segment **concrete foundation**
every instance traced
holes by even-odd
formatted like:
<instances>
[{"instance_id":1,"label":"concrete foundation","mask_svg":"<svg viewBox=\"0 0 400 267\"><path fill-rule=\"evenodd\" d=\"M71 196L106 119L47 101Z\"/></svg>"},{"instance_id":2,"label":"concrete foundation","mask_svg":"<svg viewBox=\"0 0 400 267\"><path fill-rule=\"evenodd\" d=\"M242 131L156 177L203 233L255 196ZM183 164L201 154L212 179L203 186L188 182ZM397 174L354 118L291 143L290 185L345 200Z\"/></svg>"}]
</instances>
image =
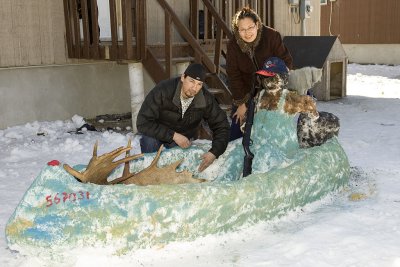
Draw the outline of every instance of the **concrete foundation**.
<instances>
[{"instance_id":1,"label":"concrete foundation","mask_svg":"<svg viewBox=\"0 0 400 267\"><path fill-rule=\"evenodd\" d=\"M349 63L370 64L400 65L400 57L397 55L400 55L400 44L343 44L343 47L348 57Z\"/></svg>"},{"instance_id":2,"label":"concrete foundation","mask_svg":"<svg viewBox=\"0 0 400 267\"><path fill-rule=\"evenodd\" d=\"M48 121L69 119L76 114L86 118L90 118L104 114L126 113L131 111L131 101L128 65L121 65L111 62L83 64L19 68L8 68L0 69L0 129L35 121ZM145 87L147 92L154 85L145 71Z\"/></svg>"},{"instance_id":3,"label":"concrete foundation","mask_svg":"<svg viewBox=\"0 0 400 267\"><path fill-rule=\"evenodd\" d=\"M114 62L103 61L77 64L53 65L34 67L0 68L0 129L36 121L50 121L71 119L76 114L85 118L94 118L99 115L112 114L120 114L132 112L133 116L132 121L132 131L136 133L136 117L144 98L155 84L141 63L135 62L124 64L118 64ZM189 61L173 65L174 75L180 76L189 64Z\"/></svg>"}]
</instances>

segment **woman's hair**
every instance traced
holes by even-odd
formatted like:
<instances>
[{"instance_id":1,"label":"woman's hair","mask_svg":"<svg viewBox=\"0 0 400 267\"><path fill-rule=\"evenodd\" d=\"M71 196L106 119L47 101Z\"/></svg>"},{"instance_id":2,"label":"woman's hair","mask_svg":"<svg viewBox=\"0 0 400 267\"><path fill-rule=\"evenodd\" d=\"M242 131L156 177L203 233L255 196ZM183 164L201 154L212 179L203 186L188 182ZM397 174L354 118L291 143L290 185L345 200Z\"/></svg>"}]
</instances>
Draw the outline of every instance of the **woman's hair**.
<instances>
[{"instance_id":1,"label":"woman's hair","mask_svg":"<svg viewBox=\"0 0 400 267\"><path fill-rule=\"evenodd\" d=\"M259 15L253 10L248 6L245 6L233 16L232 23L232 30L237 30L238 28L238 24L239 20L246 18L249 18L253 20L256 24L261 22Z\"/></svg>"}]
</instances>

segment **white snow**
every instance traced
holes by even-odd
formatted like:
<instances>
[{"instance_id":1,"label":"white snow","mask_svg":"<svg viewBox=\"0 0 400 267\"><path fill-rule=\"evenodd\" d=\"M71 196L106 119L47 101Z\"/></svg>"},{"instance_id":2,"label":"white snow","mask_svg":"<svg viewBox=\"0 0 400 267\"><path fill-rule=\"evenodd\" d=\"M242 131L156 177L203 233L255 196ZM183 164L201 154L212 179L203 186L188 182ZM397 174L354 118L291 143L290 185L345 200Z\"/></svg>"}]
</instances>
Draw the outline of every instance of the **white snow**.
<instances>
[{"instance_id":1,"label":"white snow","mask_svg":"<svg viewBox=\"0 0 400 267\"><path fill-rule=\"evenodd\" d=\"M4 231L5 225L27 189L46 163L54 159L71 164L85 164L89 161L95 141L99 141L99 155L126 144L129 137L134 138L134 153L139 151L138 141L132 134L124 135L116 133L86 131L82 134L68 134L85 123L82 117L76 115L69 121L35 122L0 130L0 227L3 232L0 239L0 266L206 266L400 266L400 79L400 66L368 65L349 64L347 86L347 97L335 101L318 102L318 110L332 112L340 118L341 126L339 139L349 158L353 171L349 186L344 190L273 221L260 223L237 232L207 236L191 242L179 242L160 247L138 250L125 255L114 255L107 251L90 248L83 250L71 250L58 257L42 256L24 256L7 248ZM350 194L357 200L351 200Z\"/></svg>"}]
</instances>

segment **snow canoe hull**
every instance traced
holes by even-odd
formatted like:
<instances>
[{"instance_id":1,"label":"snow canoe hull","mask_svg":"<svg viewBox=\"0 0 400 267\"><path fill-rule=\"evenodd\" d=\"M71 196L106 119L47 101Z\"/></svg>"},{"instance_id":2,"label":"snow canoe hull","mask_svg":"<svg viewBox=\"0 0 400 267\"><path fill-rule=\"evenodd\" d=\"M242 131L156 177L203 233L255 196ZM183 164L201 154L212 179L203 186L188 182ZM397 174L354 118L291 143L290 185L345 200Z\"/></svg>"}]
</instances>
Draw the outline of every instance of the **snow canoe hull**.
<instances>
[{"instance_id":1,"label":"snow canoe hull","mask_svg":"<svg viewBox=\"0 0 400 267\"><path fill-rule=\"evenodd\" d=\"M243 167L243 158L244 154L240 139L230 142L226 151L209 167L203 173L196 173L202 154L210 149L211 144L199 144L188 149L175 148L162 151L158 164L162 166L183 158L180 170L184 169L210 181L198 184L162 185L149 186L121 185L106 186L80 183L60 166L46 166L34 181L10 218L6 227L6 238L10 248L21 252L32 253L31 248L47 248L51 251L82 247L109 247L117 253L125 253L133 249L165 244L172 241L192 240L205 235L233 231L245 226L279 217L294 209L320 199L348 183L350 168L347 157L337 138L333 137L322 145L304 149L299 149L295 116L285 113L281 105L277 111L259 110L255 116L252 133L253 144L251 148L255 156L253 160L253 174L239 180ZM149 165L154 157L154 153L145 155L142 159L131 162L130 171L135 172ZM118 178L122 172L122 166L113 173Z\"/></svg>"},{"instance_id":2,"label":"snow canoe hull","mask_svg":"<svg viewBox=\"0 0 400 267\"><path fill-rule=\"evenodd\" d=\"M267 220L281 216L289 211L320 199L329 193L347 184L350 172L347 156L335 137L322 146L308 149L302 158L284 168L275 168L265 173L253 174L237 181L217 181L195 184L147 186L125 185L104 186L92 184L83 184L77 181L60 166L46 166L27 191L6 226L6 238L10 248L22 252L27 252L31 248L63 248L83 246L112 247L117 253L123 253L135 248L140 248L163 244L174 241L190 240L209 234L221 233L236 230L245 225Z\"/></svg>"}]
</instances>

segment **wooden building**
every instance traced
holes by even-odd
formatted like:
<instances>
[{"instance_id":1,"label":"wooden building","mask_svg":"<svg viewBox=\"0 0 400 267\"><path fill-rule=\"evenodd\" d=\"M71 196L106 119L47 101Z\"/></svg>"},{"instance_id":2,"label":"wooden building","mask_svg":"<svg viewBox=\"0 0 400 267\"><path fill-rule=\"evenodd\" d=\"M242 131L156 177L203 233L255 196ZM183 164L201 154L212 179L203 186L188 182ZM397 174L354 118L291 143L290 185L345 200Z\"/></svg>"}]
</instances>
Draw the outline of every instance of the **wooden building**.
<instances>
[{"instance_id":1,"label":"wooden building","mask_svg":"<svg viewBox=\"0 0 400 267\"><path fill-rule=\"evenodd\" d=\"M382 0L378 1L374 0L338 0L332 1L328 0L326 5L321 5L321 36L338 36L349 58L349 62L364 63L391 64L397 65L400 64L400 47L400 18L399 14L400 10L400 1L396 0Z\"/></svg>"}]
</instances>

